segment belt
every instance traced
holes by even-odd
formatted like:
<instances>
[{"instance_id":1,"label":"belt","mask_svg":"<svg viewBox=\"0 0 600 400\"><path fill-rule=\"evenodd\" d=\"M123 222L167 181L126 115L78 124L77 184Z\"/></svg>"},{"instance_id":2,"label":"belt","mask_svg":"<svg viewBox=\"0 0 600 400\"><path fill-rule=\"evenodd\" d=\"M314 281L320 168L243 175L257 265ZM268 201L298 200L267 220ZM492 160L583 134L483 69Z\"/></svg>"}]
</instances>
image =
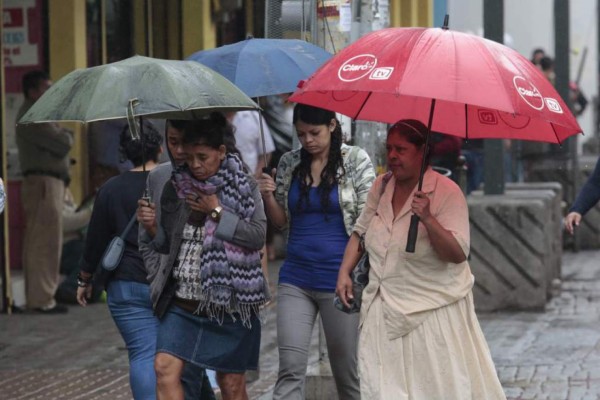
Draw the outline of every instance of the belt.
<instances>
[{"instance_id":1,"label":"belt","mask_svg":"<svg viewBox=\"0 0 600 400\"><path fill-rule=\"evenodd\" d=\"M27 177L33 175L49 176L60 180L64 180L62 176L59 173L51 171L35 170L28 170L23 173L23 176Z\"/></svg>"},{"instance_id":2,"label":"belt","mask_svg":"<svg viewBox=\"0 0 600 400\"><path fill-rule=\"evenodd\" d=\"M200 312L196 313L197 309L200 304L200 302L196 300L192 300L182 299L174 296L173 300L173 304L181 308L186 311L197 315L203 317L208 317L208 316L205 310L201 310Z\"/></svg>"}]
</instances>

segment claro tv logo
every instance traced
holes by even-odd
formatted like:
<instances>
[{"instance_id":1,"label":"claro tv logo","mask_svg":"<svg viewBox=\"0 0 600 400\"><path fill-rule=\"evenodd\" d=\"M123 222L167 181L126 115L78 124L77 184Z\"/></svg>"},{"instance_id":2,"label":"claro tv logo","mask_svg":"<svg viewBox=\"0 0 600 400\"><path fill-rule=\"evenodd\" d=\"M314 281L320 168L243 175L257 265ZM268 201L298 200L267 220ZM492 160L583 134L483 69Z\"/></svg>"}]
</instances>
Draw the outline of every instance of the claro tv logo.
<instances>
[{"instance_id":1,"label":"claro tv logo","mask_svg":"<svg viewBox=\"0 0 600 400\"><path fill-rule=\"evenodd\" d=\"M536 87L531 82L520 76L515 76L513 79L514 86L521 97L529 106L537 110L542 110L546 106L548 110L555 113L562 114L563 112L561 105L556 99L548 97L544 98Z\"/></svg>"},{"instance_id":2,"label":"claro tv logo","mask_svg":"<svg viewBox=\"0 0 600 400\"><path fill-rule=\"evenodd\" d=\"M363 54L351 58L344 63L338 70L338 76L340 80L347 82L355 81L364 77L371 73L377 64L377 59L375 56L368 54Z\"/></svg>"},{"instance_id":3,"label":"claro tv logo","mask_svg":"<svg viewBox=\"0 0 600 400\"><path fill-rule=\"evenodd\" d=\"M368 79L373 80L386 80L390 78L394 70L394 67L382 67L376 68L378 61L375 55L367 54L357 56L353 57L345 62L338 70L338 76L340 80L347 82L355 81L365 77L368 75Z\"/></svg>"},{"instance_id":4,"label":"claro tv logo","mask_svg":"<svg viewBox=\"0 0 600 400\"><path fill-rule=\"evenodd\" d=\"M537 88L530 82L524 78L520 76L515 76L513 79L514 86L521 97L529 106L537 110L542 110L544 107L544 100L541 94Z\"/></svg>"}]
</instances>

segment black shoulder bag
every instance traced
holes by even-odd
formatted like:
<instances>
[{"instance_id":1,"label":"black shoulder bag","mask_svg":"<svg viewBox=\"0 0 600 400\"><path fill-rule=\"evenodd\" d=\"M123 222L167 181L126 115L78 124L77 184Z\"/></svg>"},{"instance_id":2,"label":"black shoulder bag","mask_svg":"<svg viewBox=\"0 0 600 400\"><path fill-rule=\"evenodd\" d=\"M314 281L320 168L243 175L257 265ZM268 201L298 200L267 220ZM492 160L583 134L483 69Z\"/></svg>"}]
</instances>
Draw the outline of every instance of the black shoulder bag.
<instances>
[{"instance_id":1,"label":"black shoulder bag","mask_svg":"<svg viewBox=\"0 0 600 400\"><path fill-rule=\"evenodd\" d=\"M362 293L369 281L369 270L370 268L368 252L365 247L364 234L359 237L359 251L362 251L362 255L358 262L352 271L350 275L352 282L353 299L349 303L351 307L346 307L341 301L337 293L334 297L334 306L339 310L349 314L359 312L362 302ZM391 177L391 173L389 172L382 178L382 184L379 195L380 199L384 192L388 182Z\"/></svg>"}]
</instances>

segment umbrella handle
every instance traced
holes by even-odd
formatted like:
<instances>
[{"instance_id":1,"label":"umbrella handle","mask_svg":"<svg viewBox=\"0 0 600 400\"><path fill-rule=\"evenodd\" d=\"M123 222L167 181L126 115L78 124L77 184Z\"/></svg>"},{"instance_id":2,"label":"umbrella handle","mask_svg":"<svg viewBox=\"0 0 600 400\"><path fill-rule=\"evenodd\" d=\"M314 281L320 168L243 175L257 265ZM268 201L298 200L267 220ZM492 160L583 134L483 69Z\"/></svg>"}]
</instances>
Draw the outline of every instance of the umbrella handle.
<instances>
[{"instance_id":1,"label":"umbrella handle","mask_svg":"<svg viewBox=\"0 0 600 400\"><path fill-rule=\"evenodd\" d=\"M408 235L406 247L405 251L409 253L415 253L416 242L418 231L418 226L420 219L418 215L412 214L410 224Z\"/></svg>"},{"instance_id":2,"label":"umbrella handle","mask_svg":"<svg viewBox=\"0 0 600 400\"><path fill-rule=\"evenodd\" d=\"M429 143L431 134L432 122L436 103L436 99L432 99L429 118L425 140L424 149L417 190L422 190L424 174L427 167L427 155L429 151ZM416 241L418 232L419 216L412 214L407 240L406 252L411 253L415 252Z\"/></svg>"}]
</instances>

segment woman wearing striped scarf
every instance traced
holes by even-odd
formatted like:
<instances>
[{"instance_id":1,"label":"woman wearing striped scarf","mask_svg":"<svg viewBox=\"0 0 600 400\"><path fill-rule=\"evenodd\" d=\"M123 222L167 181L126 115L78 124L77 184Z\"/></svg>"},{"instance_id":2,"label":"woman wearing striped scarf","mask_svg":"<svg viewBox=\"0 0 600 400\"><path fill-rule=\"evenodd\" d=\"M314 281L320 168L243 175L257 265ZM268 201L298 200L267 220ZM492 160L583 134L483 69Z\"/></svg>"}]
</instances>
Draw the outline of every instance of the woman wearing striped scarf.
<instances>
[{"instance_id":1,"label":"woman wearing striped scarf","mask_svg":"<svg viewBox=\"0 0 600 400\"><path fill-rule=\"evenodd\" d=\"M209 118L187 122L183 130L183 140L188 162L174 170L172 180L165 185L160 203L161 215L153 245L156 250L165 253L157 274L171 277L151 288L155 311L161 319L157 343L156 369L158 399L184 399L180 379L185 362L216 371L223 399L247 399L245 384L245 371L257 368L261 334L260 309L269 299L266 280L262 273L259 251L265 244L266 220L260 193L254 180L246 171L240 158L227 147L229 125L221 114L212 113Z\"/></svg>"}]
</instances>

